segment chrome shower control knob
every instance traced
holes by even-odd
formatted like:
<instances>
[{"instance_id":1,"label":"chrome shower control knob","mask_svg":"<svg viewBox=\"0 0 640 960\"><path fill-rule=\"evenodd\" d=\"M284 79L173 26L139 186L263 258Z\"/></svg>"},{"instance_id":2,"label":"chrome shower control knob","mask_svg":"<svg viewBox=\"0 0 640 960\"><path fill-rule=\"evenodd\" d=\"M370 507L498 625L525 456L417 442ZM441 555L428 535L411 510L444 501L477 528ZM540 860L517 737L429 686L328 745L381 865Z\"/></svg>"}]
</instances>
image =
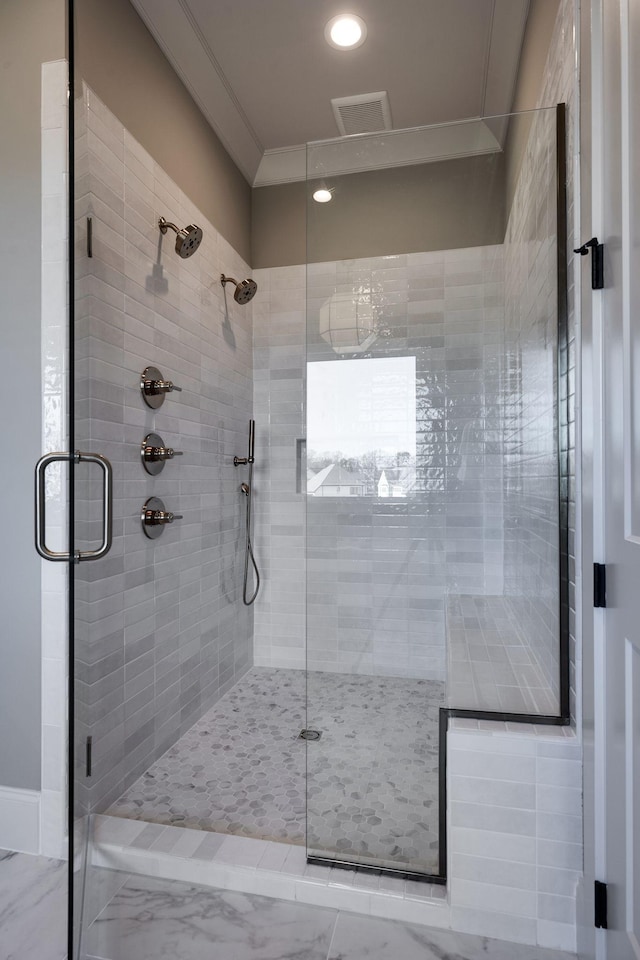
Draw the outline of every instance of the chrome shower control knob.
<instances>
[{"instance_id":1,"label":"chrome shower control knob","mask_svg":"<svg viewBox=\"0 0 640 960\"><path fill-rule=\"evenodd\" d=\"M174 457L183 455L182 451L177 451L170 447L166 447L160 435L153 433L149 433L142 442L141 447L141 458L143 466L146 472L153 476L160 474L164 468L165 462L174 458Z\"/></svg>"},{"instance_id":2,"label":"chrome shower control knob","mask_svg":"<svg viewBox=\"0 0 640 960\"><path fill-rule=\"evenodd\" d=\"M141 521L144 533L149 539L157 539L162 533L165 525L173 523L175 520L182 519L182 515L172 513L166 510L164 502L160 498L152 497L144 503L141 513Z\"/></svg>"},{"instance_id":3,"label":"chrome shower control knob","mask_svg":"<svg viewBox=\"0 0 640 960\"><path fill-rule=\"evenodd\" d=\"M166 394L172 392L181 392L182 388L178 387L170 380L165 380L158 368L151 366L147 366L141 375L140 387L143 398L146 404L153 409L157 409L163 404Z\"/></svg>"}]
</instances>

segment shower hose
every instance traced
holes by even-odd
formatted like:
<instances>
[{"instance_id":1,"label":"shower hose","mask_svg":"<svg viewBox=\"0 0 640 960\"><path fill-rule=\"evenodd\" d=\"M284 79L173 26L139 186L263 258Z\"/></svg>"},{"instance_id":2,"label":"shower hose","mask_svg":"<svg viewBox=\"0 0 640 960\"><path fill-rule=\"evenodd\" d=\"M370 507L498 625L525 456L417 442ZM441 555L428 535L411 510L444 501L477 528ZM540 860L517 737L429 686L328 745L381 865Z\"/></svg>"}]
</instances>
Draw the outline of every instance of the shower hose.
<instances>
[{"instance_id":1,"label":"shower hose","mask_svg":"<svg viewBox=\"0 0 640 960\"><path fill-rule=\"evenodd\" d=\"M253 604L258 594L260 587L260 575L254 555L251 538L251 518L253 483L253 464L249 464L249 468L248 487L246 509L246 537L243 594L243 602L247 607ZM251 563L254 571L255 581L255 588L250 597L248 594L249 561Z\"/></svg>"}]
</instances>

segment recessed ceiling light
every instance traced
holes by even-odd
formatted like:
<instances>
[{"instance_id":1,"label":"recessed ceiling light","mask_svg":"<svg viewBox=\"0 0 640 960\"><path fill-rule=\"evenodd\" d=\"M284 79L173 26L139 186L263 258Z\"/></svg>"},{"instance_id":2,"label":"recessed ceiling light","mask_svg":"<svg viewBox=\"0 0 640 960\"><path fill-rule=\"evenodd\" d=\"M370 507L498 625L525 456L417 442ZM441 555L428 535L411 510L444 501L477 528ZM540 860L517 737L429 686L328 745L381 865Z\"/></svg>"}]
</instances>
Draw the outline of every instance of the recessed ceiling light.
<instances>
[{"instance_id":1,"label":"recessed ceiling light","mask_svg":"<svg viewBox=\"0 0 640 960\"><path fill-rule=\"evenodd\" d=\"M319 203L324 203L329 202L332 198L332 191L326 187L322 187L315 190L312 196L314 200Z\"/></svg>"},{"instance_id":2,"label":"recessed ceiling light","mask_svg":"<svg viewBox=\"0 0 640 960\"><path fill-rule=\"evenodd\" d=\"M325 37L328 43L334 47L341 50L354 49L364 43L367 32L365 23L360 17L350 14L344 14L333 18L325 26Z\"/></svg>"}]
</instances>

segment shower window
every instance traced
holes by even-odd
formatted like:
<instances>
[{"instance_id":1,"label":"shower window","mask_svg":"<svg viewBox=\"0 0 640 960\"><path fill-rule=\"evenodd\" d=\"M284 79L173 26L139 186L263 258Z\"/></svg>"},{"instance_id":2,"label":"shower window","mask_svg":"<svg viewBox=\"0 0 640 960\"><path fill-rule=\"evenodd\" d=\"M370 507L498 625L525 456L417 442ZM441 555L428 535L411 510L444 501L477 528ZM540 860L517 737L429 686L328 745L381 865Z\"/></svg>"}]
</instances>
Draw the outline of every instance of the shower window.
<instances>
[{"instance_id":1,"label":"shower window","mask_svg":"<svg viewBox=\"0 0 640 960\"><path fill-rule=\"evenodd\" d=\"M307 494L314 497L349 496L409 497L413 495L416 481L416 358L411 356L309 362L307 369Z\"/></svg>"}]
</instances>

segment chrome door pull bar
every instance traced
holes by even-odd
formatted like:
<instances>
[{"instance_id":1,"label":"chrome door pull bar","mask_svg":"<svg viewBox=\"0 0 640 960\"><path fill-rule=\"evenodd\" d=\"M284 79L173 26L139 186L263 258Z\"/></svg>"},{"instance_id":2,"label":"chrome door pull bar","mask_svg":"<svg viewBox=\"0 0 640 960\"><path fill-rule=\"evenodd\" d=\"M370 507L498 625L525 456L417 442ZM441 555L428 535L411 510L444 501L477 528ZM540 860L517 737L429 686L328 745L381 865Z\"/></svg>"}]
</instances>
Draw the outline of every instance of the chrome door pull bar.
<instances>
[{"instance_id":1,"label":"chrome door pull bar","mask_svg":"<svg viewBox=\"0 0 640 960\"><path fill-rule=\"evenodd\" d=\"M76 450L74 453L58 452L45 455L38 460L35 470L35 546L38 553L42 558L55 562L70 561L81 562L99 559L107 554L111 548L113 537L113 471L109 460L99 454L85 453ZM95 463L102 469L103 483L102 542L96 550L84 551L74 551L72 558L68 551L61 552L50 550L46 544L46 506L45 483L46 471L50 464L56 462L70 462L78 463Z\"/></svg>"}]
</instances>

